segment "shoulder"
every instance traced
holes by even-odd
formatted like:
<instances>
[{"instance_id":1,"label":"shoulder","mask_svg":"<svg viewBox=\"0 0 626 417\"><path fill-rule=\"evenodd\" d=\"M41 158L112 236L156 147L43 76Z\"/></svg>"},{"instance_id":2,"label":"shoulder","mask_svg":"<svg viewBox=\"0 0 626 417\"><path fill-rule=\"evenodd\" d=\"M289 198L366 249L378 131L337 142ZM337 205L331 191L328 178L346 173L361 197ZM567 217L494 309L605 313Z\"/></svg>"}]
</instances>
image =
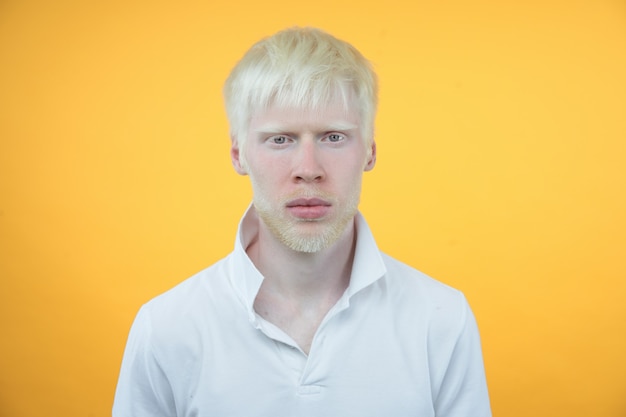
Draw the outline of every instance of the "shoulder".
<instances>
[{"instance_id":1,"label":"shoulder","mask_svg":"<svg viewBox=\"0 0 626 417\"><path fill-rule=\"evenodd\" d=\"M169 290L151 299L142 306L134 319L127 345L128 357L152 357L156 366L173 375L179 375L176 369L183 358L197 358L208 347L219 343L225 330L233 326L234 317L243 310L232 290L229 278L229 256L188 278ZM239 314L245 319L245 314Z\"/></svg>"},{"instance_id":2,"label":"shoulder","mask_svg":"<svg viewBox=\"0 0 626 417\"><path fill-rule=\"evenodd\" d=\"M383 260L387 269L387 273L381 283L385 288L385 292L392 301L398 313L422 320L429 323L428 327L431 332L452 334L458 334L472 315L469 305L463 293L457 289L439 281L416 269L387 255L382 254Z\"/></svg>"},{"instance_id":3,"label":"shoulder","mask_svg":"<svg viewBox=\"0 0 626 417\"><path fill-rule=\"evenodd\" d=\"M414 297L425 298L435 303L442 302L458 302L464 299L463 294L458 290L446 284L431 277L415 268L385 254L382 254L382 258L387 270L386 280L391 290L395 290L407 293L407 295Z\"/></svg>"},{"instance_id":4,"label":"shoulder","mask_svg":"<svg viewBox=\"0 0 626 417\"><path fill-rule=\"evenodd\" d=\"M228 277L228 268L229 256L186 279L167 291L151 299L143 305L136 319L140 323L151 328L152 337L159 339L175 339L179 335L189 332L196 328L217 320L218 312L222 309L222 305L230 302L232 297Z\"/></svg>"},{"instance_id":5,"label":"shoulder","mask_svg":"<svg viewBox=\"0 0 626 417\"><path fill-rule=\"evenodd\" d=\"M153 310L184 309L192 308L197 300L203 299L223 290L223 288L227 283L227 268L226 264L229 258L227 257L187 278L165 292L155 297L146 303L147 307Z\"/></svg>"}]
</instances>

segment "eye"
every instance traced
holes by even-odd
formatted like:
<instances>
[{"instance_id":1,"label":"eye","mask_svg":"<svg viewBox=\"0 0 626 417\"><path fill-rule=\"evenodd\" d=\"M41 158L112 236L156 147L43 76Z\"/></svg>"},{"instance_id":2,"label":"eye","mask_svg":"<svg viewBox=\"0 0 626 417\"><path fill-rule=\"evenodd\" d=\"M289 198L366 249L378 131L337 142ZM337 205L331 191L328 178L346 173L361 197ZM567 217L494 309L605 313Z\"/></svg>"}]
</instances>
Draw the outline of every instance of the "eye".
<instances>
[{"instance_id":1,"label":"eye","mask_svg":"<svg viewBox=\"0 0 626 417\"><path fill-rule=\"evenodd\" d=\"M344 136L340 134L334 133L327 135L328 142L339 142L343 140L344 140Z\"/></svg>"},{"instance_id":2,"label":"eye","mask_svg":"<svg viewBox=\"0 0 626 417\"><path fill-rule=\"evenodd\" d=\"M274 136L269 139L269 140L272 144L281 145L287 143L288 139L286 136L278 135L280 136Z\"/></svg>"}]
</instances>

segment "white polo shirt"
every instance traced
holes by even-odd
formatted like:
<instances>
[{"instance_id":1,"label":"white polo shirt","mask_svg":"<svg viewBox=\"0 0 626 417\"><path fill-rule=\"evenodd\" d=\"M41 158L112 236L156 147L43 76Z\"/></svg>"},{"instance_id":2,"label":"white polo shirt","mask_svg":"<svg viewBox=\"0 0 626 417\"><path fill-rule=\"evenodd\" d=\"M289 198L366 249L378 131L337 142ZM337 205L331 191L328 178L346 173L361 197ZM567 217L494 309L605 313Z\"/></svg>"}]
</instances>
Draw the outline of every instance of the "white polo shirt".
<instances>
[{"instance_id":1,"label":"white polo shirt","mask_svg":"<svg viewBox=\"0 0 626 417\"><path fill-rule=\"evenodd\" d=\"M113 417L157 417L161 416L196 417L275 417L282 416L305 417L428 417L491 417L478 331L471 310L461 293L381 253L378 249L368 226L360 214L356 218L357 241L350 286L320 324L307 357L287 334L255 313L253 304L263 278L244 251L259 229L256 214L251 208L241 221L234 251L227 257L144 305L139 312L131 329L122 364L113 409Z\"/></svg>"}]
</instances>

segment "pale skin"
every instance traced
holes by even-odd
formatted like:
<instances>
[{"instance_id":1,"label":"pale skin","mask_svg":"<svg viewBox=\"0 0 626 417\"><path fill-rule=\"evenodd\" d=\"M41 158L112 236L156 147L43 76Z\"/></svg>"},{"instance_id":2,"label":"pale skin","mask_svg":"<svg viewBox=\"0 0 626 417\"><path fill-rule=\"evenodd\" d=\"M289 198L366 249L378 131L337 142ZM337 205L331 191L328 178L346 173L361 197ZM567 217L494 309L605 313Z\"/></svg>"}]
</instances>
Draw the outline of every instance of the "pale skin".
<instances>
[{"instance_id":1,"label":"pale skin","mask_svg":"<svg viewBox=\"0 0 626 417\"><path fill-rule=\"evenodd\" d=\"M328 107L312 112L289 108L271 108L254 114L250 122L244 150L240 150L237 138L232 139L231 155L233 164L238 173L250 176L253 186L255 207L259 215L259 234L246 250L252 261L265 278L254 303L255 311L265 319L280 328L293 339L305 354L309 354L315 334L323 319L345 291L349 283L355 243L354 217L360 193L362 174L374 167L376 159L375 142L368 143L362 136L358 111L344 109L340 103L332 103ZM291 244L291 238L280 237L283 231L294 239L308 241L325 235L322 246L306 252ZM245 151L245 163L240 156Z\"/></svg>"}]
</instances>

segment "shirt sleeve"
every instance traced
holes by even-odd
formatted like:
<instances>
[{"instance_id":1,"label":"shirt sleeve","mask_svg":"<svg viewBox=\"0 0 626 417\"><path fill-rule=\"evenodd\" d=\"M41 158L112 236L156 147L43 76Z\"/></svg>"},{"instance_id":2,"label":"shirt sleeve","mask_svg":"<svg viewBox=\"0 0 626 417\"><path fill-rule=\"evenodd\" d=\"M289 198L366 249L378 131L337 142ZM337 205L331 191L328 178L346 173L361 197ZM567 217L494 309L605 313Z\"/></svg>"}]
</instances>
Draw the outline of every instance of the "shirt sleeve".
<instances>
[{"instance_id":1,"label":"shirt sleeve","mask_svg":"<svg viewBox=\"0 0 626 417\"><path fill-rule=\"evenodd\" d=\"M154 350L153 341L152 324L149 312L144 305L137 315L131 328L124 354L113 405L112 417L176 417L176 412L174 398L168 379L161 366Z\"/></svg>"},{"instance_id":2,"label":"shirt sleeve","mask_svg":"<svg viewBox=\"0 0 626 417\"><path fill-rule=\"evenodd\" d=\"M492 416L486 381L479 333L475 318L467 302L463 296L463 313L461 317L461 325L457 340L452 350L449 362L438 394L435 400L435 416L440 417L488 417Z\"/></svg>"}]
</instances>

